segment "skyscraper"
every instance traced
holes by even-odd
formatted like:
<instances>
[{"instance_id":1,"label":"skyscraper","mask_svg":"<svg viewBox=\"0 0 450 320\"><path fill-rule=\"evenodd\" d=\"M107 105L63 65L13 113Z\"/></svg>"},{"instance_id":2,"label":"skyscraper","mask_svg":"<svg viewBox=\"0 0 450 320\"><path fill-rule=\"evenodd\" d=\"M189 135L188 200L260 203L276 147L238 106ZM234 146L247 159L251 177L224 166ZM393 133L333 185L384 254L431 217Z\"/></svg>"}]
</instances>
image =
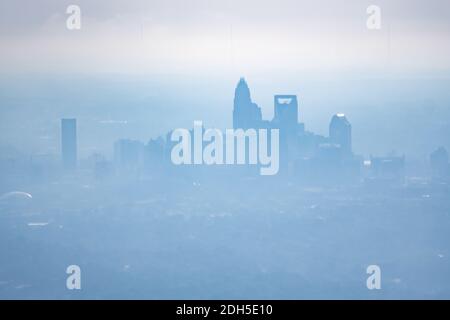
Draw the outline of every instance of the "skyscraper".
<instances>
[{"instance_id":1,"label":"skyscraper","mask_svg":"<svg viewBox=\"0 0 450 320\"><path fill-rule=\"evenodd\" d=\"M295 133L298 127L298 104L296 95L274 95L274 117L273 121L276 127L286 131L286 133Z\"/></svg>"},{"instance_id":2,"label":"skyscraper","mask_svg":"<svg viewBox=\"0 0 450 320\"><path fill-rule=\"evenodd\" d=\"M340 113L333 116L330 123L329 128L329 134L330 142L339 145L344 153L345 154L352 154L352 141L351 124L347 119L344 114Z\"/></svg>"},{"instance_id":3,"label":"skyscraper","mask_svg":"<svg viewBox=\"0 0 450 320\"><path fill-rule=\"evenodd\" d=\"M61 119L61 139L62 159L64 168L68 170L72 170L76 168L77 162L77 142L76 123L76 119Z\"/></svg>"},{"instance_id":4,"label":"skyscraper","mask_svg":"<svg viewBox=\"0 0 450 320\"><path fill-rule=\"evenodd\" d=\"M244 78L241 78L235 90L234 104L233 115L233 126L235 129L240 128L244 129L255 128L255 129L261 126L262 119L262 115L261 110L256 104L252 102L249 89L247 84Z\"/></svg>"}]
</instances>

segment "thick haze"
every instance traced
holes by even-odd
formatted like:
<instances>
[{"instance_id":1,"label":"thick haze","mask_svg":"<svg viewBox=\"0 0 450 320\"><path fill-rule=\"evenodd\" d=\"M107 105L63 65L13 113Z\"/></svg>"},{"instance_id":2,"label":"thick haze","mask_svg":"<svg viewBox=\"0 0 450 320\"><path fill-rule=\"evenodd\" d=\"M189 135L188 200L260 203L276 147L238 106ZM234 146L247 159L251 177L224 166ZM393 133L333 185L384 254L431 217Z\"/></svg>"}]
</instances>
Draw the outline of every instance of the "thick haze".
<instances>
[{"instance_id":1,"label":"thick haze","mask_svg":"<svg viewBox=\"0 0 450 320\"><path fill-rule=\"evenodd\" d=\"M450 3L445 0L420 1L416 0L378 1L344 0L336 1L299 1L295 0L264 1L209 1L201 0L181 1L144 0L50 1L2 0L0 7L1 70L12 72L91 72L222 73L232 71L241 73L314 69L361 69L440 70L449 68ZM66 29L66 7L71 4L79 4L82 14L82 27L80 31L72 32ZM366 29L367 7L372 4L380 5L382 17L381 30L375 31Z\"/></svg>"},{"instance_id":2,"label":"thick haze","mask_svg":"<svg viewBox=\"0 0 450 320\"><path fill-rule=\"evenodd\" d=\"M307 130L327 135L329 121L334 113L345 112L352 124L355 152L365 155L397 152L426 159L431 151L441 145L449 147L447 136L450 132L449 98L450 42L450 2L443 0L347 1L237 1L139 1L98 0L94 1L10 1L0 0L0 113L1 145L10 145L27 153L59 153L59 121L61 117L75 117L79 119L80 156L87 156L94 152L109 154L115 139L130 138L144 141L162 134L173 128L191 126L193 121L200 119L208 126L230 127L233 92L239 77L244 76L248 80L253 99L261 106L264 118L271 119L273 112L273 95L285 93L299 95L299 120L305 123ZM66 27L66 9L71 3L81 6L81 30L69 31ZM371 3L381 7L381 30L368 30L366 9Z\"/></svg>"},{"instance_id":3,"label":"thick haze","mask_svg":"<svg viewBox=\"0 0 450 320\"><path fill-rule=\"evenodd\" d=\"M450 151L450 0L232 0L228 1L198 0L0 0L0 299L349 299L450 299L450 165L445 148ZM175 165L172 157L173 141L153 140L176 128L191 129L195 120L201 120L206 128L280 128L279 153L270 141L270 155L279 155L280 171L275 176L260 176L254 165ZM81 7L81 30L66 29L66 8L74 3ZM69 290L67 267L75 265L82 269L82 290ZM368 6L377 4L381 9L381 30L367 29ZM376 265L382 270L381 290L369 290L367 267ZM274 104L274 95L297 95L289 104ZM239 150L250 158L250 148Z\"/></svg>"}]
</instances>

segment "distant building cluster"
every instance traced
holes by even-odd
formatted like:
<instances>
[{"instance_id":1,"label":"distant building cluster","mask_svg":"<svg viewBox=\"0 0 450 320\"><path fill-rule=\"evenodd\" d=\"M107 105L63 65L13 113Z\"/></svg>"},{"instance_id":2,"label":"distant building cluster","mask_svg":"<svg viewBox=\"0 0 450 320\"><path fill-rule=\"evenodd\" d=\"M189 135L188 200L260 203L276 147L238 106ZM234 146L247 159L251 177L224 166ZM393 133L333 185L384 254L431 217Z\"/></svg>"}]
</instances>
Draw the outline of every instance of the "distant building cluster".
<instances>
[{"instance_id":1,"label":"distant building cluster","mask_svg":"<svg viewBox=\"0 0 450 320\"><path fill-rule=\"evenodd\" d=\"M437 185L450 185L450 167L448 151L443 147L436 148L430 155L427 168L416 176L417 172L409 167L405 155L392 154L385 156L371 155L367 158L353 153L352 142L352 126L345 114L337 113L331 117L327 136L316 134L307 130L304 123L299 120L302 116L299 110L299 102L297 95L274 95L273 119L269 120L263 119L261 108L252 100L250 90L245 80L241 77L235 89L232 122L234 131L254 129L258 132L273 132L265 129L277 129L279 134L279 169L273 177L285 178L296 183L311 185L328 184L343 185L363 182L365 186L383 187L387 185L401 186L410 181L421 177ZM174 177L184 176L196 179L200 177L207 179L215 177L218 181L232 177L255 177L259 175L259 164L250 163L228 166L211 166L207 165L177 166L171 160L171 153L174 143L170 138L173 131L145 143L141 141L128 139L120 139L114 142L114 154L112 159L98 153L91 154L88 158L78 159L78 143L77 118L61 118L60 154L37 153L28 155L19 151L12 147L0 147L0 174L5 184L16 184L20 181L40 181L59 177L61 172L73 178L77 175L90 175L100 179L118 176L127 176L141 178L166 177L173 174Z\"/></svg>"},{"instance_id":2,"label":"distant building cluster","mask_svg":"<svg viewBox=\"0 0 450 320\"><path fill-rule=\"evenodd\" d=\"M318 135L305 129L305 124L299 121L299 112L298 99L296 95L274 95L274 115L272 120L263 120L261 108L252 100L250 90L245 79L241 77L235 89L232 117L234 129L278 129L280 134L280 175L294 178L298 181L307 183L328 182L344 183L353 182L361 178L385 180L389 179L400 181L404 175L404 158L398 159L393 157L379 158L372 157L365 169L363 158L354 154L352 148L352 125L344 114L338 113L332 116L329 126L329 136ZM114 145L114 164L118 172L162 173L166 170L170 170L169 154L172 143L169 138L170 131L166 136L151 140L146 144L139 141L124 139L116 141ZM239 172L249 173L254 172L250 169Z\"/></svg>"},{"instance_id":3,"label":"distant building cluster","mask_svg":"<svg viewBox=\"0 0 450 320\"><path fill-rule=\"evenodd\" d=\"M250 90L245 79L241 77L235 89L232 117L233 129L278 129L280 137L280 170L279 175L291 178L303 183L318 183L325 182L348 183L364 180L369 184L404 183L406 159L404 155L379 157L371 155L366 161L360 156L354 154L352 148L352 125L344 114L340 113L333 115L329 124L328 136L317 135L306 130L304 123L299 121L299 111L297 95L274 95L274 115L272 120L263 120L261 108L252 100ZM114 142L114 156L112 165L103 157L98 155L93 157L95 176L105 177L112 172L141 175L162 175L171 170L178 170L170 161L170 150L173 144L170 140L170 131L166 136L150 140L146 144L138 140L121 139ZM69 172L74 171L77 166L77 138L76 119L61 119L61 141L62 167ZM450 167L448 153L442 146L430 155L430 175L434 181L450 181ZM239 173L252 174L251 164L239 169Z\"/></svg>"},{"instance_id":4,"label":"distant building cluster","mask_svg":"<svg viewBox=\"0 0 450 320\"><path fill-rule=\"evenodd\" d=\"M338 114L332 117L329 129L329 138L306 131L303 123L299 122L298 100L296 95L274 95L274 118L270 121L263 119L261 109L257 104L252 101L249 88L245 80L241 78L235 90L233 113L233 129L279 129L280 137L280 158L281 166L280 175L297 175L299 179L307 180L312 179L354 179L358 178L362 161L352 153L352 129L350 123L344 114ZM115 142L114 147L114 162L117 170L126 172L137 170L144 172L167 169L170 164L168 160L171 144L169 132L166 137L150 140L147 144L134 140L122 139Z\"/></svg>"}]
</instances>

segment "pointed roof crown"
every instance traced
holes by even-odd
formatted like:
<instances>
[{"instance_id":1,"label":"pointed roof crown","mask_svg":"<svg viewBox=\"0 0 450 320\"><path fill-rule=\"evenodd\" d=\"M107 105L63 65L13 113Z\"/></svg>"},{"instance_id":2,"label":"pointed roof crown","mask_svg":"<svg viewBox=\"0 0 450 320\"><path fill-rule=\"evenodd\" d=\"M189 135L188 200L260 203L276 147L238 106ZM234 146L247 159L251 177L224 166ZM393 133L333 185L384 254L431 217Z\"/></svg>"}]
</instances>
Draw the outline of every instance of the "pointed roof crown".
<instances>
[{"instance_id":1,"label":"pointed roof crown","mask_svg":"<svg viewBox=\"0 0 450 320\"><path fill-rule=\"evenodd\" d=\"M240 101L252 102L251 101L250 90L244 78L242 77L241 77L236 87L235 92L235 100Z\"/></svg>"}]
</instances>

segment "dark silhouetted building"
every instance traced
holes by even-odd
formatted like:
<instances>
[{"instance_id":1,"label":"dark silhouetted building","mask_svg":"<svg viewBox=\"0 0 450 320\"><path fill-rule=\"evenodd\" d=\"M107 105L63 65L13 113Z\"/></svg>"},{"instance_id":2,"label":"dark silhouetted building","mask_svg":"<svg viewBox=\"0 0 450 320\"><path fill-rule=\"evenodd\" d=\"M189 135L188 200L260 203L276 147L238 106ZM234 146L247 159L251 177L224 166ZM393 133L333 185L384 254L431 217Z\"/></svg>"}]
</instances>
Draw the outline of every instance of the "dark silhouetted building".
<instances>
[{"instance_id":1,"label":"dark silhouetted building","mask_svg":"<svg viewBox=\"0 0 450 320\"><path fill-rule=\"evenodd\" d=\"M61 141L62 157L63 165L66 170L72 170L76 168L77 164L77 140L76 119L61 119Z\"/></svg>"},{"instance_id":2,"label":"dark silhouetted building","mask_svg":"<svg viewBox=\"0 0 450 320\"><path fill-rule=\"evenodd\" d=\"M233 126L235 129L240 128L244 129L255 128L259 128L262 124L262 115L261 110L256 104L252 102L250 92L247 84L244 78L241 78L235 90L234 104L233 115Z\"/></svg>"},{"instance_id":3,"label":"dark silhouetted building","mask_svg":"<svg viewBox=\"0 0 450 320\"><path fill-rule=\"evenodd\" d=\"M273 122L276 127L286 131L286 133L291 134L295 134L298 128L298 104L296 95L274 95L274 115Z\"/></svg>"},{"instance_id":4,"label":"dark silhouetted building","mask_svg":"<svg viewBox=\"0 0 450 320\"><path fill-rule=\"evenodd\" d=\"M352 154L352 134L351 130L352 130L350 122L347 119L344 114L337 114L332 117L329 127L329 138L331 143L336 144L340 146L344 154Z\"/></svg>"}]
</instances>

